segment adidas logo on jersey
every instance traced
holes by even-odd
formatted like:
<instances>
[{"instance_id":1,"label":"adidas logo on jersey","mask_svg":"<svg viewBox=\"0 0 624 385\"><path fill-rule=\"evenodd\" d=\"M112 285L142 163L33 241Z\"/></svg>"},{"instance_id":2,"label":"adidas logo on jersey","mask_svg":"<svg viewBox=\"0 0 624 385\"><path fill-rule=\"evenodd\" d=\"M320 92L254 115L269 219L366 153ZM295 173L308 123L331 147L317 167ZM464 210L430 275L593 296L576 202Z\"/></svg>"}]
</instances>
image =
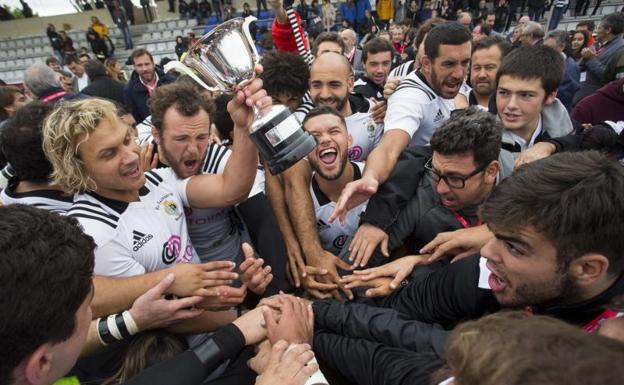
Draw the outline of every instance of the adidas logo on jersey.
<instances>
[{"instance_id":1,"label":"adidas logo on jersey","mask_svg":"<svg viewBox=\"0 0 624 385\"><path fill-rule=\"evenodd\" d=\"M442 110L439 109L434 119L434 123L436 123L445 118L444 114L443 114Z\"/></svg>"},{"instance_id":2,"label":"adidas logo on jersey","mask_svg":"<svg viewBox=\"0 0 624 385\"><path fill-rule=\"evenodd\" d=\"M135 230L133 230L133 251L136 252L144 245L153 238L153 234L145 234Z\"/></svg>"}]
</instances>

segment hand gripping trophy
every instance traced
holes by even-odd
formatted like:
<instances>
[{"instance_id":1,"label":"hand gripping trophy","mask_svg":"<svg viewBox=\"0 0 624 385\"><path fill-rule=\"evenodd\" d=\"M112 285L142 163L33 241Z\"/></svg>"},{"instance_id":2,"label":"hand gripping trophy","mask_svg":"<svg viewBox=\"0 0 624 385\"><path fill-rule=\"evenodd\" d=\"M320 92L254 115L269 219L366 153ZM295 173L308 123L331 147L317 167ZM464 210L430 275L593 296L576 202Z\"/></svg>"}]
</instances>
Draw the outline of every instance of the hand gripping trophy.
<instances>
[{"instance_id":1,"label":"hand gripping trophy","mask_svg":"<svg viewBox=\"0 0 624 385\"><path fill-rule=\"evenodd\" d=\"M198 40L182 57L180 61L169 62L165 67L166 72L174 70L189 76L206 89L215 92L234 92L238 87L242 87L255 77L255 68L259 61L259 57L248 27L257 18L250 16L244 19L236 18L221 24ZM275 105L261 112L254 106L255 118L250 130L250 136L263 158L267 161L270 172L274 175L278 174L294 164L313 150L316 145L316 140L302 128L296 117L284 105Z\"/></svg>"}]
</instances>

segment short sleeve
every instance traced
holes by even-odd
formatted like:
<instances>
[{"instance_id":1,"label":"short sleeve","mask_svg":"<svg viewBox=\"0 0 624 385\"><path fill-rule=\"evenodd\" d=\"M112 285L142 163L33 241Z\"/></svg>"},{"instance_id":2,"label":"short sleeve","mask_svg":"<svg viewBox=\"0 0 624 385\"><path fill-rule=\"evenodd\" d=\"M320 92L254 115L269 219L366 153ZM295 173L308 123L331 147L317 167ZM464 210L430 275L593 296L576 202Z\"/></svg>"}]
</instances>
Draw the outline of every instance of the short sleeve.
<instances>
[{"instance_id":1,"label":"short sleeve","mask_svg":"<svg viewBox=\"0 0 624 385\"><path fill-rule=\"evenodd\" d=\"M424 108L429 104L429 100L424 93L414 88L406 87L395 92L388 101L388 106L384 126L385 131L396 129L402 130L408 133L411 139L416 132L423 121L424 113Z\"/></svg>"}]
</instances>

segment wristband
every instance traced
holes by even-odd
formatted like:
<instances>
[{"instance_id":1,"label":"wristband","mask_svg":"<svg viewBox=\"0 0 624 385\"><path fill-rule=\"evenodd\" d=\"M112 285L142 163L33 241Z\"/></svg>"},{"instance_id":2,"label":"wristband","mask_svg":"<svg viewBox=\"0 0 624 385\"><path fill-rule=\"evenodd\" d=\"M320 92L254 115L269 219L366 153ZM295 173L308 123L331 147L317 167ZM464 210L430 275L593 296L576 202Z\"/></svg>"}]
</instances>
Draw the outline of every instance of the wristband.
<instances>
[{"instance_id":1,"label":"wristband","mask_svg":"<svg viewBox=\"0 0 624 385\"><path fill-rule=\"evenodd\" d=\"M126 339L138 333L139 329L137 325L129 311L125 311L122 313L102 318L98 318L96 322L97 324L97 333L99 341L105 346L118 341Z\"/></svg>"}]
</instances>

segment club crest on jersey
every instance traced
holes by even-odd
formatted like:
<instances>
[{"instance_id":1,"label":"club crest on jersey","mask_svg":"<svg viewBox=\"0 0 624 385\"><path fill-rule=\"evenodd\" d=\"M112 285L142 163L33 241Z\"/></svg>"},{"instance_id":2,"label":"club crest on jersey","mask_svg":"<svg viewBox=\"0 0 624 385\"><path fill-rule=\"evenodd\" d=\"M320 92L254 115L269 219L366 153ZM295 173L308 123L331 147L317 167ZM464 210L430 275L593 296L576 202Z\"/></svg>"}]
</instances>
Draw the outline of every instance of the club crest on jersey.
<instances>
[{"instance_id":1,"label":"club crest on jersey","mask_svg":"<svg viewBox=\"0 0 624 385\"><path fill-rule=\"evenodd\" d=\"M369 120L366 128L367 130L369 139L374 139L375 135L376 126L373 120Z\"/></svg>"},{"instance_id":2,"label":"club crest on jersey","mask_svg":"<svg viewBox=\"0 0 624 385\"><path fill-rule=\"evenodd\" d=\"M161 204L165 213L171 216L175 217L176 220L180 218L182 216L183 212L178 205L174 202L169 200L164 200Z\"/></svg>"}]
</instances>

